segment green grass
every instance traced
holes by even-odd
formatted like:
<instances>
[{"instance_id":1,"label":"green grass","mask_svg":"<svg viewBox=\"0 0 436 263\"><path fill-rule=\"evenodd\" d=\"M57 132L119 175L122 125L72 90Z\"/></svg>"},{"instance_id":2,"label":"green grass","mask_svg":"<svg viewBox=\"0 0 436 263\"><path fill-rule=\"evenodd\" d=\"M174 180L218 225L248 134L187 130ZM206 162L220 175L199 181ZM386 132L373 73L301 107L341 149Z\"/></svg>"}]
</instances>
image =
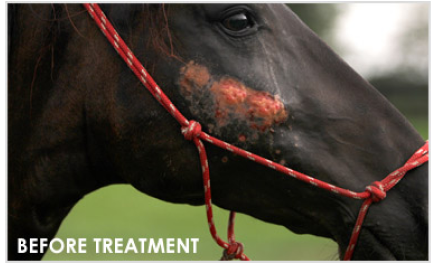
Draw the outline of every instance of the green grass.
<instances>
[{"instance_id":1,"label":"green grass","mask_svg":"<svg viewBox=\"0 0 436 263\"><path fill-rule=\"evenodd\" d=\"M115 185L98 190L88 195L76 205L62 224L57 236L62 239L69 238L87 238L87 254L54 254L50 252L45 255L44 260L218 260L223 251L214 243L208 231L204 206L197 207L167 203L142 194L130 186L124 185ZM330 240L307 235L297 235L280 226L265 223L248 216L238 214L236 218L236 234L237 240L243 242L248 256L257 260L332 260L337 259L337 245ZM164 238L168 237L179 238L199 238L198 254L137 254L133 253L123 254L95 254L94 245L92 239L97 237L116 238ZM214 206L215 220L220 236L226 238L226 226L229 212Z\"/></svg>"},{"instance_id":2,"label":"green grass","mask_svg":"<svg viewBox=\"0 0 436 263\"><path fill-rule=\"evenodd\" d=\"M406 115L406 116L415 128L426 141L428 139L429 131L429 122L427 117L417 116L412 116L410 117Z\"/></svg>"}]
</instances>

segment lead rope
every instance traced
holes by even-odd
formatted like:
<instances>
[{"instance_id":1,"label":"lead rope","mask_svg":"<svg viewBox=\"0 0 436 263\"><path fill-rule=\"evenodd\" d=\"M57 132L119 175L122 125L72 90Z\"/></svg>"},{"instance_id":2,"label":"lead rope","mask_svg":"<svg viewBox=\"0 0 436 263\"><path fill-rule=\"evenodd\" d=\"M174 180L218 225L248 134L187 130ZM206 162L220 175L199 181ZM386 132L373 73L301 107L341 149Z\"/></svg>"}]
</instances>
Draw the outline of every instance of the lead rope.
<instances>
[{"instance_id":1,"label":"lead rope","mask_svg":"<svg viewBox=\"0 0 436 263\"><path fill-rule=\"evenodd\" d=\"M222 141L202 131L201 126L198 122L192 120L188 121L178 110L172 103L147 72L143 66L121 38L103 13L98 4L83 4L102 32L125 62L141 82L161 105L180 123L182 133L185 139L193 141L199 153L201 167L204 187L206 211L209 228L211 234L216 243L224 249L223 255L221 260L230 260L235 258L242 260L250 260L243 252L243 245L235 240L234 231L234 224L235 212L230 212L228 231L228 242L224 241L218 236L213 219L209 170L206 151L202 141L206 141L216 146L290 176L319 188L321 188L342 196L358 199L364 199L343 260L350 260L352 256L365 217L369 207L374 202L378 202L382 200L386 197L386 193L400 181L408 171L420 166L428 161L428 141L419 149L412 156L404 165L390 174L380 182L377 181L366 187L365 191L361 192L356 192L335 186L286 167Z\"/></svg>"}]
</instances>

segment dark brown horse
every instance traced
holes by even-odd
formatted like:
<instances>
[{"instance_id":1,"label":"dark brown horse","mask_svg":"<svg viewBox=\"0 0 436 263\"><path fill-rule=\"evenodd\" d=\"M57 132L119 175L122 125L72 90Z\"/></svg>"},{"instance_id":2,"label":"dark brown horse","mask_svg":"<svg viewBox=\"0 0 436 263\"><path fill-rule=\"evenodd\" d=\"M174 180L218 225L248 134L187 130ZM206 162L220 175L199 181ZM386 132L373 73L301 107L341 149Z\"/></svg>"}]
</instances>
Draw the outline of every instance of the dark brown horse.
<instances>
[{"instance_id":1,"label":"dark brown horse","mask_svg":"<svg viewBox=\"0 0 436 263\"><path fill-rule=\"evenodd\" d=\"M406 119L380 94L345 63L284 5L215 4L206 5L101 5L118 31L163 89L188 119L197 119L207 132L251 151L327 182L358 191L401 166L425 142ZM195 148L180 135L180 127L147 92L118 56L81 5L32 5L8 4L8 143L8 229L9 259L39 259L43 254L17 254L17 238L52 238L73 205L87 193L113 183L129 183L146 194L171 202L198 205L203 204L203 190L200 169ZM337 242L343 257L361 203L316 188L256 164L228 154L214 147L208 147L214 203L223 208L244 213L268 222L282 225L297 233L307 233L330 238ZM426 164L408 174L388 195L385 200L372 206L364 225L353 259L424 260L428 258L428 188L427 169Z\"/></svg>"}]
</instances>

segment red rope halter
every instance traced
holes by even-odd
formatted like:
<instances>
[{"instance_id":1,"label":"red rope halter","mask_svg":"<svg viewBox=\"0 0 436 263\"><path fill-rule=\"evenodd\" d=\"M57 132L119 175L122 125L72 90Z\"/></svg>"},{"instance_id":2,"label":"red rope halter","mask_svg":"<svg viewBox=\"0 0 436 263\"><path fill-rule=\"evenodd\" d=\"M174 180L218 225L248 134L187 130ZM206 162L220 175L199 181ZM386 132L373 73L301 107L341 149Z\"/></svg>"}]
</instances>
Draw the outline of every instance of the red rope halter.
<instances>
[{"instance_id":1,"label":"red rope halter","mask_svg":"<svg viewBox=\"0 0 436 263\"><path fill-rule=\"evenodd\" d=\"M364 199L343 260L350 260L352 256L362 225L364 219L370 205L374 202L378 202L382 200L386 197L386 193L400 181L408 171L420 166L428 161L428 141L418 150L413 155L404 165L390 174L380 182L377 181L366 187L365 191L361 192L356 192L332 185L291 169L222 141L202 131L201 126L198 122L192 120L188 121L178 110L155 82L113 27L97 4L83 4L89 13L108 40L133 72L154 97L180 124L182 133L185 139L193 141L197 148L199 153L203 179L205 196L205 202L210 233L219 246L225 249L221 260L229 260L235 258L243 260L250 260L243 252L243 245L235 240L234 231L234 222L235 212L230 212L228 231L228 242L223 241L218 235L214 224L213 217L208 162L206 152L202 141L206 141L214 145L273 169L319 188L321 188L342 196L358 199Z\"/></svg>"}]
</instances>

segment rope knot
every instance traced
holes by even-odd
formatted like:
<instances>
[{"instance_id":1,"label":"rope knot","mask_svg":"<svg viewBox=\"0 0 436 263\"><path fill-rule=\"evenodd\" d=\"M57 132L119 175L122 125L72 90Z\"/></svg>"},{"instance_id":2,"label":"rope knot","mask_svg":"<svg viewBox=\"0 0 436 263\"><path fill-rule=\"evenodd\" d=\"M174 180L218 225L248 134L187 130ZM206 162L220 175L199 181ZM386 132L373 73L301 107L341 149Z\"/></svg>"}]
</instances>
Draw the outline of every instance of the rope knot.
<instances>
[{"instance_id":1,"label":"rope knot","mask_svg":"<svg viewBox=\"0 0 436 263\"><path fill-rule=\"evenodd\" d=\"M223 251L223 254L220 260L223 261L227 261L232 260L236 258L241 258L244 248L243 244L239 242L232 242L234 243L230 243L228 248Z\"/></svg>"},{"instance_id":2,"label":"rope knot","mask_svg":"<svg viewBox=\"0 0 436 263\"><path fill-rule=\"evenodd\" d=\"M386 193L385 191L382 183L378 181L375 181L370 185L366 187L366 189L371 195L371 197L374 202L378 202L382 200L386 197Z\"/></svg>"},{"instance_id":3,"label":"rope knot","mask_svg":"<svg viewBox=\"0 0 436 263\"><path fill-rule=\"evenodd\" d=\"M188 140L192 140L197 137L199 137L202 131L202 129L200 123L196 122L197 121L190 120L188 125L181 128L181 131L184 136L185 139Z\"/></svg>"}]
</instances>

